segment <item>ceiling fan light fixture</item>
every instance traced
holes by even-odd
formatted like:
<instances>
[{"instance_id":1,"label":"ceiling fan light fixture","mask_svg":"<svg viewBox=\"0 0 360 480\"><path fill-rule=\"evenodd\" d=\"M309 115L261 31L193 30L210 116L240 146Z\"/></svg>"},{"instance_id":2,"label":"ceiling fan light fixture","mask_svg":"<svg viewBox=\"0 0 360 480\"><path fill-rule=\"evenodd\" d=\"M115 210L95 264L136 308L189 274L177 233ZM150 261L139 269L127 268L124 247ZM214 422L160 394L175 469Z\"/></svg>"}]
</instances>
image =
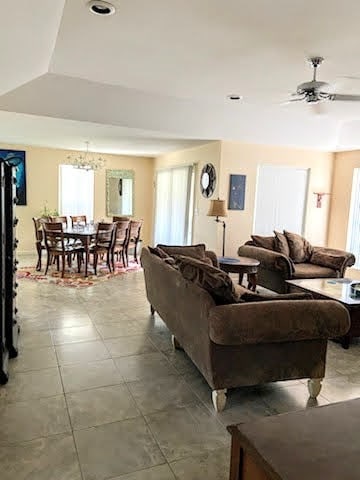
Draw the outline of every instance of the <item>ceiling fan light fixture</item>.
<instances>
[{"instance_id":1,"label":"ceiling fan light fixture","mask_svg":"<svg viewBox=\"0 0 360 480\"><path fill-rule=\"evenodd\" d=\"M295 93L291 94L293 98L281 104L287 104L304 101L308 104L315 105L325 101L339 101L346 102L355 101L360 102L360 95L333 93L331 85L326 82L317 80L317 69L325 59L322 57L312 57L307 59L313 69L313 76L310 81L304 82L297 86Z\"/></svg>"},{"instance_id":2,"label":"ceiling fan light fixture","mask_svg":"<svg viewBox=\"0 0 360 480\"><path fill-rule=\"evenodd\" d=\"M109 16L114 14L116 10L114 5L108 2L101 0L91 0L87 4L91 13L102 16Z\"/></svg>"}]
</instances>

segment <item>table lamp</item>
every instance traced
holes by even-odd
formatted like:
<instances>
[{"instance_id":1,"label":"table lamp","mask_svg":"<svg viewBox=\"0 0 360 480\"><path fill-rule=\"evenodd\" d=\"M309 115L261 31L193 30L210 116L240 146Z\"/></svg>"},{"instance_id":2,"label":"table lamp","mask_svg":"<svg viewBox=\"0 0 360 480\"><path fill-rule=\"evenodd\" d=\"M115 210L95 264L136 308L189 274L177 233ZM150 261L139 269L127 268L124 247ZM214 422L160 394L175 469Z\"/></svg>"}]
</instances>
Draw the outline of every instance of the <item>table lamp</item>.
<instances>
[{"instance_id":1,"label":"table lamp","mask_svg":"<svg viewBox=\"0 0 360 480\"><path fill-rule=\"evenodd\" d=\"M226 217L227 213L225 205L225 200L216 199L218 200L211 200L210 203L209 213L206 215L216 217L215 221L223 224L223 236L222 255L224 258L225 254L225 230L226 226L225 221L219 219L219 217Z\"/></svg>"}]
</instances>

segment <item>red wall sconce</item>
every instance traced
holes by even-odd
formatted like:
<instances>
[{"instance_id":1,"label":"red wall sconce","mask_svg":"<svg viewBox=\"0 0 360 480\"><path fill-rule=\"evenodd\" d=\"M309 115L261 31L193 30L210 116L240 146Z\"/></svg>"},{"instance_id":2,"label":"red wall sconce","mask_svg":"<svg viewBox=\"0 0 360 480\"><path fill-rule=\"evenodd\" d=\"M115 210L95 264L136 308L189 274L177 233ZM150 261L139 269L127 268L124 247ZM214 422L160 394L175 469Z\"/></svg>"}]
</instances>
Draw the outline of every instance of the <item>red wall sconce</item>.
<instances>
[{"instance_id":1,"label":"red wall sconce","mask_svg":"<svg viewBox=\"0 0 360 480\"><path fill-rule=\"evenodd\" d=\"M318 192L312 192L317 196L316 199L316 208L321 208L322 206L322 200L325 195L330 195L330 193Z\"/></svg>"}]
</instances>

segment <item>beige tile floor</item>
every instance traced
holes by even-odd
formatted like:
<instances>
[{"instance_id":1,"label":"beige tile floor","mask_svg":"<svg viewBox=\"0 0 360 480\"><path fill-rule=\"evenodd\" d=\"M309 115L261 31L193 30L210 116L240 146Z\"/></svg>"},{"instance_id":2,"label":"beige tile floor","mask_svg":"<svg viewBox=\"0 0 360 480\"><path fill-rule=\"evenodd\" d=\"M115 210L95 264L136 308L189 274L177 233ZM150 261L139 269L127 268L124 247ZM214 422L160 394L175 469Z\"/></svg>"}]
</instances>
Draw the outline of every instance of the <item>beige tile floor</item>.
<instances>
[{"instance_id":1,"label":"beige tile floor","mask_svg":"<svg viewBox=\"0 0 360 480\"><path fill-rule=\"evenodd\" d=\"M228 478L230 439L225 427L229 424L250 421L259 417L360 397L360 343L354 344L347 352L333 342L329 343L326 378L318 401L309 401L305 381L283 382L229 391L226 410L216 415L212 407L210 389L184 352L172 350L169 331L158 316L151 317L146 299L142 272L122 276L86 289L73 289L20 279L18 305L22 331L19 357L10 362L11 376L8 385L0 387L0 454L1 480L177 480L224 480ZM22 263L31 264L35 259L20 258Z\"/></svg>"}]
</instances>

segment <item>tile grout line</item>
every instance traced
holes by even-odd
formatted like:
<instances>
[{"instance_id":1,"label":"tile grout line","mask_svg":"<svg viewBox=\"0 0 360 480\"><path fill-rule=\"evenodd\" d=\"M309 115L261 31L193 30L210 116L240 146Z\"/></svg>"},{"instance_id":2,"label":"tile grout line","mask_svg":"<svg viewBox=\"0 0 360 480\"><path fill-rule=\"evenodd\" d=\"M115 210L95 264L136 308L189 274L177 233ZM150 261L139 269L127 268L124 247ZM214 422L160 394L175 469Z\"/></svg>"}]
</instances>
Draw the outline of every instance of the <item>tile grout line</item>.
<instances>
[{"instance_id":1,"label":"tile grout line","mask_svg":"<svg viewBox=\"0 0 360 480\"><path fill-rule=\"evenodd\" d=\"M85 480L81 464L78 450L77 445L75 439L73 426L70 413L67 399L64 386L63 379L61 373L59 361L56 350L55 348L55 353L58 365L58 369L61 383L63 390L63 392L66 408L70 426L72 439L76 454L77 462L78 460L79 469L82 480Z\"/></svg>"}]
</instances>

